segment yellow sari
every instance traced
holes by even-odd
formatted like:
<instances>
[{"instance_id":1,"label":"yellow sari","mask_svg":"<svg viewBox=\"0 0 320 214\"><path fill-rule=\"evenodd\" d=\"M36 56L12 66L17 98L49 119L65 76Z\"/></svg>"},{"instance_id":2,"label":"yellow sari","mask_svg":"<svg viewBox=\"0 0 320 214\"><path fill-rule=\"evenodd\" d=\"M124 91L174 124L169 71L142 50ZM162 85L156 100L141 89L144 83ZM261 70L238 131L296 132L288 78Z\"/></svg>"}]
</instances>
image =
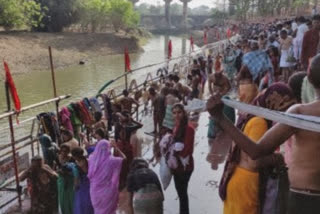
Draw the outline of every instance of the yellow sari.
<instances>
[{"instance_id":1,"label":"yellow sari","mask_svg":"<svg viewBox=\"0 0 320 214\"><path fill-rule=\"evenodd\" d=\"M227 189L227 196L224 202L224 214L258 214L259 210L259 173L247 170L238 166L235 170L228 184ZM262 118L254 117L247 122L244 130L244 134L254 141L257 142L264 134L268 128L267 122Z\"/></svg>"}]
</instances>

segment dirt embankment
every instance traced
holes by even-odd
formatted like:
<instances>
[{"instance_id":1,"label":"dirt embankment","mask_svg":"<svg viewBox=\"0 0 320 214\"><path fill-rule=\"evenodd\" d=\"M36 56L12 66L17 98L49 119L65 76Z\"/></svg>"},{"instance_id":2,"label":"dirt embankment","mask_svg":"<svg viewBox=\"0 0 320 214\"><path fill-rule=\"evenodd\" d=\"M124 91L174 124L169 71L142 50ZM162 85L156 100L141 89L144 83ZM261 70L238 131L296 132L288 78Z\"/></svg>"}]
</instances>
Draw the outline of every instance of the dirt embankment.
<instances>
[{"instance_id":1,"label":"dirt embankment","mask_svg":"<svg viewBox=\"0 0 320 214\"><path fill-rule=\"evenodd\" d=\"M44 33L22 32L0 32L0 55L2 59L7 61L13 74L46 70L50 67L48 50L48 46L52 47L54 66L56 68L78 64L80 60L89 60L97 56L103 56L113 54L122 54L125 46L132 52L130 53L139 51L139 40L134 37L122 35L116 35L112 33Z\"/></svg>"}]
</instances>

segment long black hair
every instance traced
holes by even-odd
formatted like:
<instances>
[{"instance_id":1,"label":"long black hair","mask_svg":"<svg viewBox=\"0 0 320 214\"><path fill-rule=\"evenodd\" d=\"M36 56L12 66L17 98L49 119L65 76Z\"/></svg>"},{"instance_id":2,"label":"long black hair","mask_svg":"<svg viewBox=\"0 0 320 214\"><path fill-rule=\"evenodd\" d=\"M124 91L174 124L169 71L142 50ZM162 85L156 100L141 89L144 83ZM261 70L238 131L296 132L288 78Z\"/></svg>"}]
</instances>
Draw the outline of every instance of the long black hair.
<instances>
[{"instance_id":1,"label":"long black hair","mask_svg":"<svg viewBox=\"0 0 320 214\"><path fill-rule=\"evenodd\" d=\"M182 111L184 115L180 122L179 123L178 129L176 131L174 135L174 138L175 142L184 142L185 135L186 129L186 128L188 125L188 116L185 110L183 105L179 103L178 103L173 106L172 111L175 109L178 109Z\"/></svg>"}]
</instances>

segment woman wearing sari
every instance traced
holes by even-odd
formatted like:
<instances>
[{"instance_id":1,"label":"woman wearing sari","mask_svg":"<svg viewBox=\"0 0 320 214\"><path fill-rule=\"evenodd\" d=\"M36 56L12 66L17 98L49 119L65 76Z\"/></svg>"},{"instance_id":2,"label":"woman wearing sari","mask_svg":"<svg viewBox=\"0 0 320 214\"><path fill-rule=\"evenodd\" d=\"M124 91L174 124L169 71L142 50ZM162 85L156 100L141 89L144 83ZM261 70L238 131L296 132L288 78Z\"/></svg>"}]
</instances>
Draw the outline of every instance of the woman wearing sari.
<instances>
[{"instance_id":1,"label":"woman wearing sari","mask_svg":"<svg viewBox=\"0 0 320 214\"><path fill-rule=\"evenodd\" d=\"M262 159L254 161L243 151L238 146L234 146L228 158L223 176L222 177L219 190L220 196L224 201L224 214L234 214L232 213L243 214L274 213L275 212L266 212L267 207L265 202L271 203L271 201L266 201L267 198L265 174L266 170L270 168L280 168L285 164L281 154L272 154ZM285 111L292 105L295 103L295 99L290 89L285 84L277 83L272 85L263 93L254 100L254 104L258 106L272 110L281 111ZM238 128L242 130L245 135L256 143L273 124L263 118L251 115L242 115L238 122Z\"/></svg>"},{"instance_id":2,"label":"woman wearing sari","mask_svg":"<svg viewBox=\"0 0 320 214\"><path fill-rule=\"evenodd\" d=\"M99 141L94 151L89 158L89 162L88 177L90 181L90 193L91 199L95 214L115 214L117 208L119 192L118 189L120 173L123 159L125 159L124 154L113 144L116 150L120 153L122 157L114 157L111 153L111 146L108 141L103 139Z\"/></svg>"},{"instance_id":3,"label":"woman wearing sari","mask_svg":"<svg viewBox=\"0 0 320 214\"><path fill-rule=\"evenodd\" d=\"M75 179L75 189L73 205L74 205L73 214L94 214L90 196L90 184L89 180L87 176L88 170L88 163L87 159L83 156L84 150L79 147L72 150L72 156L75 160L76 166L73 172Z\"/></svg>"}]
</instances>

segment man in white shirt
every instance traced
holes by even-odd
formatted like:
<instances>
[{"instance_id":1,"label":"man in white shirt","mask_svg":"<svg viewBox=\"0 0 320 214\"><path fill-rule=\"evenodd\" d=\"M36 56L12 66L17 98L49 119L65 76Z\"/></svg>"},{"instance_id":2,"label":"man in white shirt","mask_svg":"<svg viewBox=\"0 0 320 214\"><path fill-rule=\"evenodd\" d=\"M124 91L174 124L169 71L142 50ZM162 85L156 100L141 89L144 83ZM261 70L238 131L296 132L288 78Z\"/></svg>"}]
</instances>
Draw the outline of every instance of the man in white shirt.
<instances>
[{"instance_id":1,"label":"man in white shirt","mask_svg":"<svg viewBox=\"0 0 320 214\"><path fill-rule=\"evenodd\" d=\"M293 39L294 56L295 58L299 60L301 55L302 44L304 35L309 29L306 23L306 21L304 17L302 16L300 17L299 17L297 21L298 21L298 26L296 32L296 36L294 40Z\"/></svg>"}]
</instances>

